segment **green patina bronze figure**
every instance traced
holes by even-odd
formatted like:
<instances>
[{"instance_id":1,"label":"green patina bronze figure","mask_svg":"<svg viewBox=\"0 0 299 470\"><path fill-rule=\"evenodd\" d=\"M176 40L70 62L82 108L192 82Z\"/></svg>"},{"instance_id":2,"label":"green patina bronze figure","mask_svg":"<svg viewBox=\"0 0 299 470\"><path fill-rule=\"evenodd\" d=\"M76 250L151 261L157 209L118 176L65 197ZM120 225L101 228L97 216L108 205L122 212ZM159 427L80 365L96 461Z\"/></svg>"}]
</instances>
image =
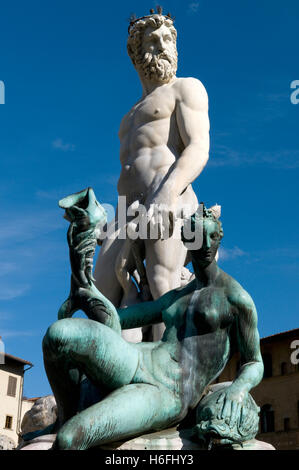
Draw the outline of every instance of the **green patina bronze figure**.
<instances>
[{"instance_id":1,"label":"green patina bronze figure","mask_svg":"<svg viewBox=\"0 0 299 470\"><path fill-rule=\"evenodd\" d=\"M70 295L61 307L58 313L58 319L71 317L76 311L80 309L84 311L89 318L105 324L119 332L121 331L119 320L113 304L100 293L93 284L94 279L92 275L93 259L97 243L97 232L107 223L106 214L103 208L97 201L93 189L89 188L80 192L69 196L59 201L59 206L65 210L65 218L71 222L67 236L69 247L71 268L72 270Z\"/></svg>"},{"instance_id":2,"label":"green patina bronze figure","mask_svg":"<svg viewBox=\"0 0 299 470\"><path fill-rule=\"evenodd\" d=\"M219 268L214 258L223 235L221 223L208 208L192 216L191 223L193 232L203 230L203 242L201 248L191 251L195 279L185 286L171 291L154 301L145 302L123 309L116 309L94 286L91 272L96 240L96 231L105 224L105 213L89 189L60 201L60 206L66 210L66 217L71 223L68 235L72 273L70 296L59 311L59 320L48 329L43 342L45 369L58 405L58 420L55 426L57 434L53 449L86 449L150 432L165 429L182 422L192 410L197 410L197 419L193 435L208 441L213 435L224 442L241 442L253 438L258 430L258 409L248 392L262 380L263 364L260 352L256 309L251 297L234 279ZM132 344L121 338L121 330L163 322L167 326L161 341ZM227 386L219 385L215 392L205 396L206 387L218 377L235 350L241 354L241 367L235 380ZM70 318L77 309L83 310L88 318Z\"/></svg>"}]
</instances>

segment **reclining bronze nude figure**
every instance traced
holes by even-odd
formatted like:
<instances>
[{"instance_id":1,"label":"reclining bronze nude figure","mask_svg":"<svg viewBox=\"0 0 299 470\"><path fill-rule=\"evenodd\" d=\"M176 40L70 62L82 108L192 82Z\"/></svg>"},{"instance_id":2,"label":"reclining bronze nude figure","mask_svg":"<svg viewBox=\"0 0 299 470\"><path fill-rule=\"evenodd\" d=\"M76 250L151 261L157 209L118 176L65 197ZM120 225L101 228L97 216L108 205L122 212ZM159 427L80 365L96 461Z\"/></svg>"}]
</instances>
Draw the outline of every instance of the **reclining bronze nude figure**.
<instances>
[{"instance_id":1,"label":"reclining bronze nude figure","mask_svg":"<svg viewBox=\"0 0 299 470\"><path fill-rule=\"evenodd\" d=\"M85 449L168 428L182 422L191 411L197 409L197 421L193 431L198 438L207 440L216 435L225 442L245 441L254 437L258 430L258 409L248 392L262 380L263 364L260 351L256 309L253 300L238 282L218 267L215 258L223 234L222 225L212 212L204 207L202 213L196 212L191 219L192 232L202 230L203 240L201 248L190 251L195 279L183 287L172 290L156 300L138 304L119 310L97 290L92 280L92 263L96 242L96 231L105 224L105 212L97 201L91 188L61 200L59 205L65 209L70 225L68 236L72 272L70 296L59 311L59 320L50 326L44 338L43 345L45 369L58 406L58 419L55 424L56 440L52 449ZM163 322L166 328L162 340L154 342L129 343L121 337L121 330L143 326ZM241 366L238 374L232 383L203 398L206 387L216 380L235 351L240 351ZM71 318L77 309L83 310L88 318Z\"/></svg>"}]
</instances>

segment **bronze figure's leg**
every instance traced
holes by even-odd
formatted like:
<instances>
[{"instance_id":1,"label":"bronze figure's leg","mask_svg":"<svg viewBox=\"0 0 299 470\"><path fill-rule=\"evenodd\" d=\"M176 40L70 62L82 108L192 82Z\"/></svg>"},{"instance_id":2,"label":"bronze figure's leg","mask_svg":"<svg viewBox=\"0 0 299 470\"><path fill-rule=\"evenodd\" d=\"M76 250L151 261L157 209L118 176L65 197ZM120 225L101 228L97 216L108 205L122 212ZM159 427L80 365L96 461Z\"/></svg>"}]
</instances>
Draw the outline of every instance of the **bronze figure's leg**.
<instances>
[{"instance_id":1,"label":"bronze figure's leg","mask_svg":"<svg viewBox=\"0 0 299 470\"><path fill-rule=\"evenodd\" d=\"M173 396L166 390L161 390L156 386L148 384L131 384L126 385L115 391L102 401L81 412L69 420L59 431L53 448L61 450L82 450L139 435L145 432L153 431L161 429L176 417L176 406Z\"/></svg>"},{"instance_id":2,"label":"bronze figure's leg","mask_svg":"<svg viewBox=\"0 0 299 470\"><path fill-rule=\"evenodd\" d=\"M47 332L43 341L44 360L46 372L58 406L58 417L60 427L78 411L80 380L81 374L85 374L91 382L97 386L112 390L130 383L136 371L138 364L138 351L111 329L95 321L77 318L60 320L51 325Z\"/></svg>"}]
</instances>

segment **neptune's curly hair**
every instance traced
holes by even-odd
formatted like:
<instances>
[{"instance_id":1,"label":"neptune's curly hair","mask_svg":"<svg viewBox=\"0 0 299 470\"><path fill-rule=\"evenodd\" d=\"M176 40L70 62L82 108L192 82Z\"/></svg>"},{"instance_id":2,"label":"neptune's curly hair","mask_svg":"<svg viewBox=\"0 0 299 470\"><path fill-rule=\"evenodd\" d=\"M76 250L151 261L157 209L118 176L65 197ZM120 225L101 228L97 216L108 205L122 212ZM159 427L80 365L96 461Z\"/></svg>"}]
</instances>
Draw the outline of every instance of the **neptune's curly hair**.
<instances>
[{"instance_id":1,"label":"neptune's curly hair","mask_svg":"<svg viewBox=\"0 0 299 470\"><path fill-rule=\"evenodd\" d=\"M198 223L201 227L204 219L209 219L215 222L218 226L219 230L219 234L220 240L221 240L224 234L221 221L216 217L212 209L207 209L203 202L201 203L196 212L192 215L190 219L191 223L191 232L193 233L196 231ZM184 230L185 224L184 224L181 230L181 237L183 242L190 242L190 240L185 239L184 234ZM202 206L202 212L200 209Z\"/></svg>"}]
</instances>

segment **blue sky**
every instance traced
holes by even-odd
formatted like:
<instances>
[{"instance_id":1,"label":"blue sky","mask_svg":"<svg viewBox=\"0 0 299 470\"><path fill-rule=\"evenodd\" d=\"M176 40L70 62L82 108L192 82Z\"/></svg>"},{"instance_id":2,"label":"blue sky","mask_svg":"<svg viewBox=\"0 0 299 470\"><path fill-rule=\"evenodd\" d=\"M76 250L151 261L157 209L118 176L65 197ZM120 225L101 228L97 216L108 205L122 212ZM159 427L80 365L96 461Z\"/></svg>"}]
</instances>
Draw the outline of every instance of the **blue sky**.
<instances>
[{"instance_id":1,"label":"blue sky","mask_svg":"<svg viewBox=\"0 0 299 470\"><path fill-rule=\"evenodd\" d=\"M141 0L102 2L91 0L27 0L12 0L1 4L0 33L1 54L0 77L6 88L6 105L0 105L0 227L0 330L7 352L33 362L35 367L25 377L25 395L32 397L50 393L42 363L41 340L48 326L56 319L57 311L68 294L70 273L66 240L67 225L57 204L58 199L88 186L93 187L100 202L116 204L116 181L120 170L117 133L120 119L140 97L142 89L126 52L127 20L132 12L142 17L156 2ZM207 89L210 101L211 147L209 164L194 185L198 198L208 204L221 203L224 234L221 267L235 278L250 292L257 306L260 332L263 336L298 327L298 249L299 106L290 102L290 83L299 78L298 57L298 36L299 4L297 0L201 0L195 1L163 0L162 6L176 17L179 58L178 76L193 76L199 78Z\"/></svg>"}]
</instances>

